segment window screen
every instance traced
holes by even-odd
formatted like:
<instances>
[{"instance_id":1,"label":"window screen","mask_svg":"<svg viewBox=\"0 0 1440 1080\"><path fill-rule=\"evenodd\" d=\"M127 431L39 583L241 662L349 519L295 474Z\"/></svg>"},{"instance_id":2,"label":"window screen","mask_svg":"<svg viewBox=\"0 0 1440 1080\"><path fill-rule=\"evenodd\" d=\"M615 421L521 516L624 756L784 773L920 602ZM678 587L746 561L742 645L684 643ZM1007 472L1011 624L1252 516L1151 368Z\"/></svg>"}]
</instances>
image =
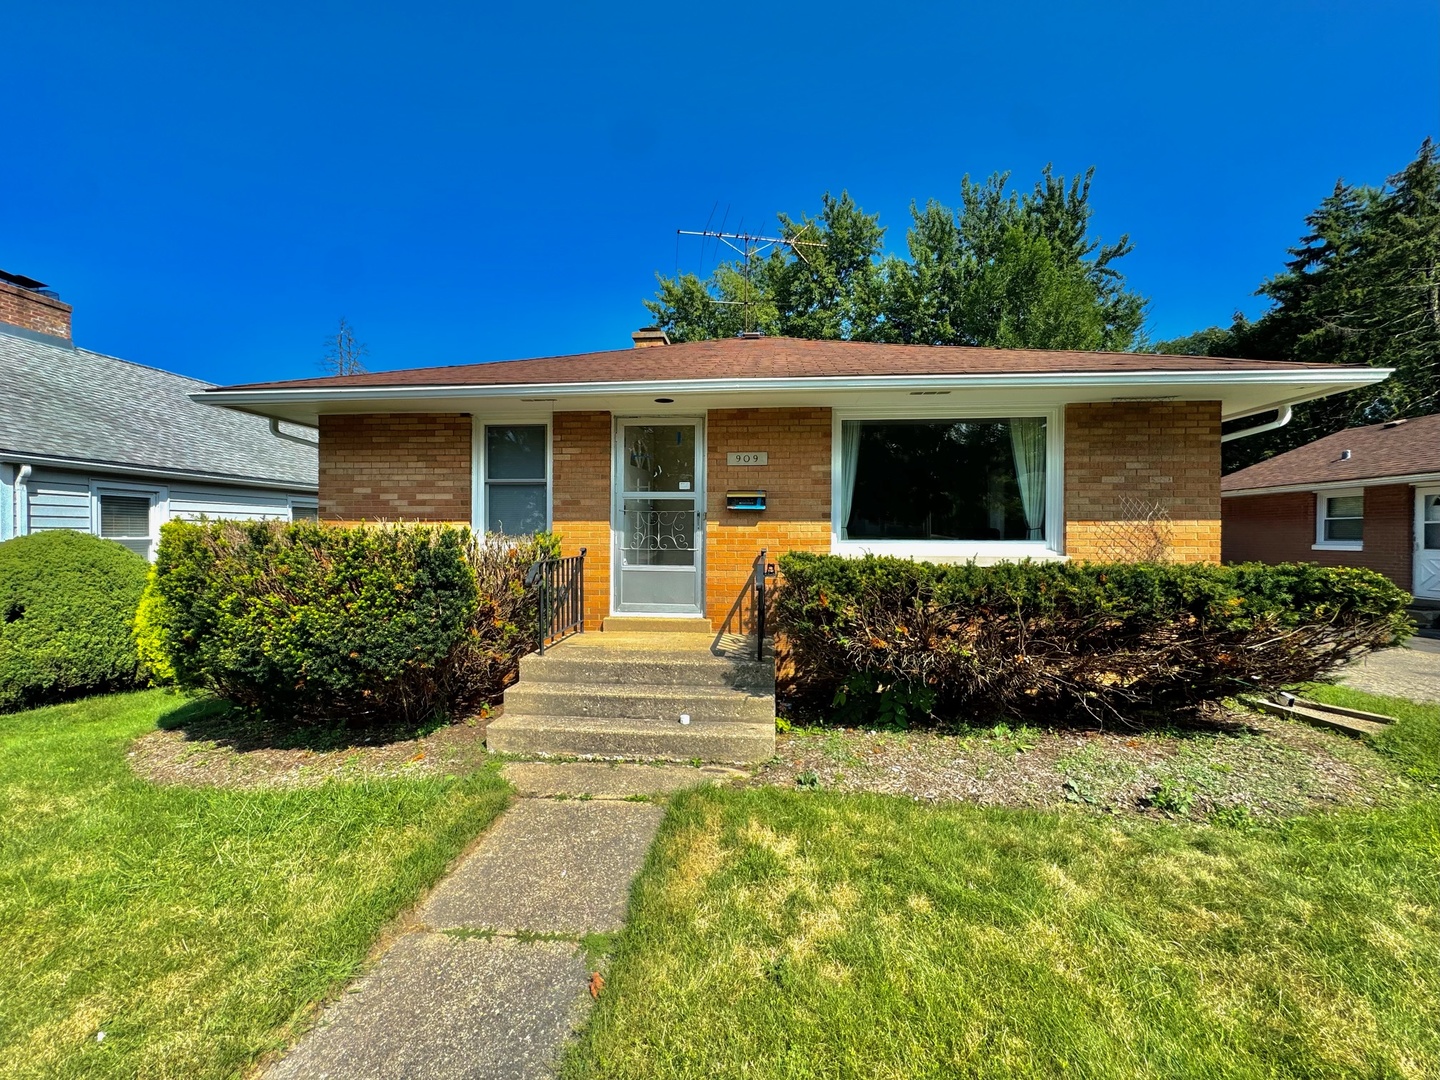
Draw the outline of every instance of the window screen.
<instances>
[{"instance_id":1,"label":"window screen","mask_svg":"<svg viewBox=\"0 0 1440 1080\"><path fill-rule=\"evenodd\" d=\"M485 527L487 532L520 535L543 531L548 527L546 478L547 427L542 425L486 425L485 432Z\"/></svg>"},{"instance_id":2,"label":"window screen","mask_svg":"<svg viewBox=\"0 0 1440 1080\"><path fill-rule=\"evenodd\" d=\"M308 505L292 505L291 512L292 521L305 521L318 522L319 518L318 511L318 506Z\"/></svg>"},{"instance_id":3,"label":"window screen","mask_svg":"<svg viewBox=\"0 0 1440 1080\"><path fill-rule=\"evenodd\" d=\"M1428 494L1423 497L1423 527L1422 546L1426 551L1440 550L1440 495Z\"/></svg>"},{"instance_id":4,"label":"window screen","mask_svg":"<svg viewBox=\"0 0 1440 1080\"><path fill-rule=\"evenodd\" d=\"M1364 494L1323 497L1323 521L1322 540L1332 542L1360 542L1363 537L1363 512Z\"/></svg>"},{"instance_id":5,"label":"window screen","mask_svg":"<svg viewBox=\"0 0 1440 1080\"><path fill-rule=\"evenodd\" d=\"M100 506L100 533L102 537L116 540L143 556L148 557L151 544L150 525L151 498L144 495L101 494L99 498Z\"/></svg>"}]
</instances>

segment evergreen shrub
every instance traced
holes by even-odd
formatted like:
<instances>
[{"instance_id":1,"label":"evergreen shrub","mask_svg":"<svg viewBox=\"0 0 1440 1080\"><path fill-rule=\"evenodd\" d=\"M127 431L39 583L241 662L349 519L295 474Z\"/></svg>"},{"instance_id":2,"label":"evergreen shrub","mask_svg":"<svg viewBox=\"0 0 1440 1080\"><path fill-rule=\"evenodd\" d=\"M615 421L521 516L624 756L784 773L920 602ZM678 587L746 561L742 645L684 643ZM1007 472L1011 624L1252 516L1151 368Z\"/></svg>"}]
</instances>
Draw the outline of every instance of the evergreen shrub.
<instances>
[{"instance_id":1,"label":"evergreen shrub","mask_svg":"<svg viewBox=\"0 0 1440 1080\"><path fill-rule=\"evenodd\" d=\"M782 581L773 599L777 628L787 642L799 686L835 707L845 722L1000 716L1040 722L1069 718L1134 723L1173 715L1247 691L1265 691L1322 678L1361 654L1400 641L1410 630L1404 611L1410 597L1381 574L1365 569L1298 564L1031 563L937 565L889 557L847 558L792 552L780 560Z\"/></svg>"},{"instance_id":2,"label":"evergreen shrub","mask_svg":"<svg viewBox=\"0 0 1440 1080\"><path fill-rule=\"evenodd\" d=\"M276 722L326 720L353 725L413 723L441 714L458 714L495 699L514 677L520 656L534 646L535 592L523 582L526 570L540 555L554 550L553 538L480 538L463 528L434 525L339 526L309 522L171 522L163 527L155 572L135 629L152 671L167 665L180 688L211 691Z\"/></svg>"},{"instance_id":3,"label":"evergreen shrub","mask_svg":"<svg viewBox=\"0 0 1440 1080\"><path fill-rule=\"evenodd\" d=\"M16 538L0 544L0 712L20 709L90 693L132 688L137 684L137 653L129 631L147 576L146 560L116 542L69 530L54 530Z\"/></svg>"}]
</instances>

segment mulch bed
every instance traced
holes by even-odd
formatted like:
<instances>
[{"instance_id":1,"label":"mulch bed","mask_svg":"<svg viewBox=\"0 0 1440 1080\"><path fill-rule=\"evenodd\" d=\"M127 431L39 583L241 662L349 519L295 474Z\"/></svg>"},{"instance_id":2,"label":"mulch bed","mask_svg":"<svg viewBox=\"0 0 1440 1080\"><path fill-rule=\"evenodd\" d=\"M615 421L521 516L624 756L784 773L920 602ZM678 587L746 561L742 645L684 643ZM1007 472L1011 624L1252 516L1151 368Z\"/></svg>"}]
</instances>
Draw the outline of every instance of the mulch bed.
<instances>
[{"instance_id":1,"label":"mulch bed","mask_svg":"<svg viewBox=\"0 0 1440 1080\"><path fill-rule=\"evenodd\" d=\"M929 802L965 802L986 806L1042 808L1070 807L1103 813L1179 817L1278 818L1341 805L1363 805L1386 801L1404 784L1368 746L1356 740L1285 720L1235 710L1185 728L1142 732L994 727L949 734L930 732L893 733L844 729L811 729L778 737L776 759L758 770L752 784L891 794Z\"/></svg>"}]
</instances>

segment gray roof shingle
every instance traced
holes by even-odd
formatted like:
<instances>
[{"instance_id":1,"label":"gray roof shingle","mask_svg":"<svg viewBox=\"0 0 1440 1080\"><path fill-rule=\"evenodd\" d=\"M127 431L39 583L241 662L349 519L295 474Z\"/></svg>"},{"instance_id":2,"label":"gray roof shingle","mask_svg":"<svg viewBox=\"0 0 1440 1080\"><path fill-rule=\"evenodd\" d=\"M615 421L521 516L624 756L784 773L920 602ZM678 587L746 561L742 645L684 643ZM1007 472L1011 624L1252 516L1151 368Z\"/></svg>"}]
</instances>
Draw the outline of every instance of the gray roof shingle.
<instances>
[{"instance_id":1,"label":"gray roof shingle","mask_svg":"<svg viewBox=\"0 0 1440 1080\"><path fill-rule=\"evenodd\" d=\"M0 324L0 452L15 459L31 455L212 476L218 481L237 479L311 488L317 486L318 453L271 435L266 419L198 404L188 396L213 384L78 348L64 340Z\"/></svg>"}]
</instances>

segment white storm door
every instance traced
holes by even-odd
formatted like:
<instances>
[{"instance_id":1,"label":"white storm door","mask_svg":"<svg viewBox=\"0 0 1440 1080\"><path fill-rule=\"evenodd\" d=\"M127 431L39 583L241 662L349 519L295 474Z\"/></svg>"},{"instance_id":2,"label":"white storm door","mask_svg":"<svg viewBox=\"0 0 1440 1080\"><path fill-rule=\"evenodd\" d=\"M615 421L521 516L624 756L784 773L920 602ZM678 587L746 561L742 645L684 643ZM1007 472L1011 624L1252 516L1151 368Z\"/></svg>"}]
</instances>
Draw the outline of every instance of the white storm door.
<instances>
[{"instance_id":1,"label":"white storm door","mask_svg":"<svg viewBox=\"0 0 1440 1080\"><path fill-rule=\"evenodd\" d=\"M702 614L704 609L703 547L704 538L703 421L689 420L617 420L613 533L615 542L613 607L616 612L667 614Z\"/></svg>"},{"instance_id":2,"label":"white storm door","mask_svg":"<svg viewBox=\"0 0 1440 1080\"><path fill-rule=\"evenodd\" d=\"M1430 599L1440 599L1440 488L1416 488L1416 508L1413 593L1418 597Z\"/></svg>"}]
</instances>

